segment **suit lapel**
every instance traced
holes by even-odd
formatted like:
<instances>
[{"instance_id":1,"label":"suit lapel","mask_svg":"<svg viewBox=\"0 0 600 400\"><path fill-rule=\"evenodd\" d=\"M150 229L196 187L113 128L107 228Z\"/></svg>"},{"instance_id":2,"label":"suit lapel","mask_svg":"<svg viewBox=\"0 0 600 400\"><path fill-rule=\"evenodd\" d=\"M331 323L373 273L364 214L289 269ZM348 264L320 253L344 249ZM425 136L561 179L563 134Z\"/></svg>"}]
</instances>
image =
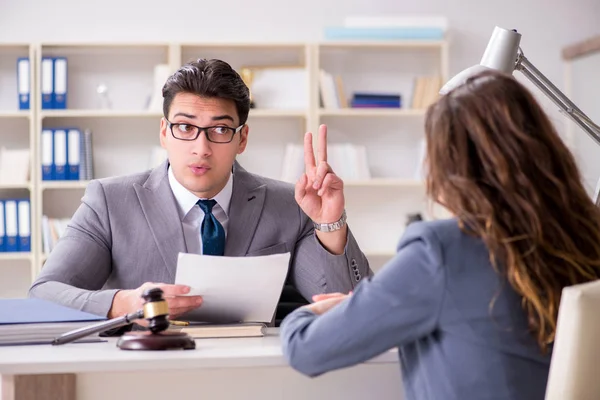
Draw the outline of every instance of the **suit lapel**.
<instances>
[{"instance_id":1,"label":"suit lapel","mask_svg":"<svg viewBox=\"0 0 600 400\"><path fill-rule=\"evenodd\" d=\"M175 279L177 258L178 252L187 252L182 226L175 199L170 188L167 173L168 162L166 162L154 169L143 186L139 185L135 185L135 189L142 209L157 247L172 278Z\"/></svg>"},{"instance_id":2,"label":"suit lapel","mask_svg":"<svg viewBox=\"0 0 600 400\"><path fill-rule=\"evenodd\" d=\"M229 224L224 256L245 256L249 248L261 215L264 203L266 191L266 184L258 180L246 171L236 162L234 165L234 171L233 190L229 215Z\"/></svg>"}]
</instances>

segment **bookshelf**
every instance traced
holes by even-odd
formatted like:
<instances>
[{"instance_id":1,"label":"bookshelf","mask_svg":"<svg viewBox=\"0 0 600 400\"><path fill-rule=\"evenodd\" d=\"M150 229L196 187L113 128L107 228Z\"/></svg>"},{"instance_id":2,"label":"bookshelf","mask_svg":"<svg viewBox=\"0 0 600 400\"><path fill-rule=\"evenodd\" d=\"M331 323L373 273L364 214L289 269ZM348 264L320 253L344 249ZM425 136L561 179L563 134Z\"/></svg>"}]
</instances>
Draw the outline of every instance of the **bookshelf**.
<instances>
[{"instance_id":1,"label":"bookshelf","mask_svg":"<svg viewBox=\"0 0 600 400\"><path fill-rule=\"evenodd\" d=\"M17 92L17 59L24 57L33 60L35 52L35 44L19 43L9 44L0 44L0 146L11 150L30 149L29 167L31 172L29 182L23 183L0 183L0 199L28 198L32 208L35 201L34 183L35 179L33 150L36 144L35 127L35 110L31 106L29 110L20 110ZM31 252L8 252L0 253L0 297L20 297L25 296L30 283L37 272L35 257L37 250L32 239ZM34 82L35 66L30 62L29 82ZM34 104L36 92L31 90L30 99L30 104ZM33 214L31 220L31 228L33 233Z\"/></svg>"},{"instance_id":2,"label":"bookshelf","mask_svg":"<svg viewBox=\"0 0 600 400\"><path fill-rule=\"evenodd\" d=\"M316 69L325 71L341 78L344 93L347 99L352 92L401 93L401 108L319 108L317 112L318 122L328 125L328 139L329 143L348 142L365 147L371 176L369 180L345 181L346 206L350 225L358 242L370 261L372 269L376 272L395 254L396 246L404 230L408 214L420 212L426 220L443 215L443 210L433 207L427 202L424 183L418 167L423 150L425 107L413 108L417 76L439 76L443 82L448 76L448 43L444 41L391 41L387 42L331 42L317 44Z\"/></svg>"},{"instance_id":3,"label":"bookshelf","mask_svg":"<svg viewBox=\"0 0 600 400\"><path fill-rule=\"evenodd\" d=\"M245 67L255 70L255 80L252 86L257 106L250 111L248 123L250 127L249 147L238 159L248 171L279 179L285 162L286 144L301 144L305 131L316 133L320 123L329 125L329 143L349 142L365 145L372 179L346 180L345 185L349 222L357 239L376 270L394 255L397 242L403 231L407 213L418 212L431 219L422 180L415 175L419 142L423 137L423 118L426 110L404 107L411 102L415 75L436 73L445 79L448 75L448 43L444 41L405 41L371 42L342 42L296 43L48 43L0 45L0 115L2 143L29 148L31 152L31 181L22 185L0 185L0 199L21 195L31 197L32 252L26 254L8 253L0 254L0 273L16 283L19 290L0 286L0 296L23 296L48 256L43 252L42 217L69 218L78 207L88 181L41 181L41 132L42 128L77 127L81 130L90 129L93 133L94 179L139 172L150 167L150 155L158 140L161 110L146 107L153 92L155 65L166 65L171 72L183 63L195 58L221 58L238 70ZM346 108L324 108L320 99L319 72L322 68L342 76L346 94L362 90L402 92L402 108ZM41 92L41 59L61 55L68 59L68 83L67 110L42 109ZM26 112L18 110L16 91L16 58L28 55L32 63L32 108ZM258 88L266 84L265 76L276 76L283 69L297 75L285 97L268 98ZM99 85L106 86L112 108L103 107L97 90Z\"/></svg>"}]
</instances>

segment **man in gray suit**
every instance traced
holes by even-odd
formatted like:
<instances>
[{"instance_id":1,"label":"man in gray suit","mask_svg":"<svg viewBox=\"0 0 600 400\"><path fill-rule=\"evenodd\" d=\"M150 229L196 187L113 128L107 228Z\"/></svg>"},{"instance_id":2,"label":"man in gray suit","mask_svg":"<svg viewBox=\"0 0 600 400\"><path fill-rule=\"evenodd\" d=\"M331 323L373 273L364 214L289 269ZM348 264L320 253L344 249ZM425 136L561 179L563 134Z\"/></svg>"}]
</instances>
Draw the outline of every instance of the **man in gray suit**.
<instances>
[{"instance_id":1,"label":"man in gray suit","mask_svg":"<svg viewBox=\"0 0 600 400\"><path fill-rule=\"evenodd\" d=\"M349 292L363 278L372 274L365 256L360 250L345 222L343 183L326 162L326 127L320 126L316 163L310 133L305 136L305 173L295 186L248 173L237 162L235 157L246 149L249 129L246 123L250 107L249 91L239 75L225 62L218 60L200 60L184 65L168 79L163 88L164 103L160 129L160 143L168 152L168 161L153 170L133 175L95 180L88 185L81 204L30 290L30 295L110 318L122 316L142 308L141 292L156 285L163 289L172 319L202 305L201 296L184 296L190 288L174 284L178 252L184 252L231 256L252 256L291 252L289 280L301 295L309 301L313 295L331 292Z\"/></svg>"}]
</instances>

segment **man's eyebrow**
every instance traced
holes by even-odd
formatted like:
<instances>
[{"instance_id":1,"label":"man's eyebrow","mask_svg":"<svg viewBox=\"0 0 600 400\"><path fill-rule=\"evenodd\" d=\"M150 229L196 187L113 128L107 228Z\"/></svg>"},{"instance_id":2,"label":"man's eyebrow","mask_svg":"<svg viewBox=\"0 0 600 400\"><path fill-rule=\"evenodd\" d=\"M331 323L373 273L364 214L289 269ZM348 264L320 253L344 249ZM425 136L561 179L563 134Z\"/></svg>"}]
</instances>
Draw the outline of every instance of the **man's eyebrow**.
<instances>
[{"instance_id":1,"label":"man's eyebrow","mask_svg":"<svg viewBox=\"0 0 600 400\"><path fill-rule=\"evenodd\" d=\"M232 116L226 114L224 115L213 116L211 119L214 121L225 120L229 120L232 122L234 122L234 120Z\"/></svg>"},{"instance_id":2,"label":"man's eyebrow","mask_svg":"<svg viewBox=\"0 0 600 400\"><path fill-rule=\"evenodd\" d=\"M173 116L174 118L180 116L182 116L191 119L196 119L196 116L194 115L181 112L178 112Z\"/></svg>"}]
</instances>

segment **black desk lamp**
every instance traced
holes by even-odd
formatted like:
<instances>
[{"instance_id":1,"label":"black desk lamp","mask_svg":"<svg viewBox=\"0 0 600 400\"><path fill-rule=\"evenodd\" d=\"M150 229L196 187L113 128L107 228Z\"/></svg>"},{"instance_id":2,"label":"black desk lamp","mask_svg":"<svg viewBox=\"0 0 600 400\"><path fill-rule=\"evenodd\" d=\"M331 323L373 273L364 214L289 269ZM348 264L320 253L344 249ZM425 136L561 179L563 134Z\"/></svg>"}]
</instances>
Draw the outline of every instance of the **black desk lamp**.
<instances>
[{"instance_id":1,"label":"black desk lamp","mask_svg":"<svg viewBox=\"0 0 600 400\"><path fill-rule=\"evenodd\" d=\"M52 345L60 345L72 342L83 337L127 325L136 320L145 319L149 322L148 331L130 332L120 337L117 343L118 347L125 350L166 350L195 349L195 342L187 333L166 331L170 324L168 317L168 306L163 297L163 291L159 288L153 288L145 291L142 296L145 301L142 309L127 315L98 323L68 332L54 339Z\"/></svg>"}]
</instances>

